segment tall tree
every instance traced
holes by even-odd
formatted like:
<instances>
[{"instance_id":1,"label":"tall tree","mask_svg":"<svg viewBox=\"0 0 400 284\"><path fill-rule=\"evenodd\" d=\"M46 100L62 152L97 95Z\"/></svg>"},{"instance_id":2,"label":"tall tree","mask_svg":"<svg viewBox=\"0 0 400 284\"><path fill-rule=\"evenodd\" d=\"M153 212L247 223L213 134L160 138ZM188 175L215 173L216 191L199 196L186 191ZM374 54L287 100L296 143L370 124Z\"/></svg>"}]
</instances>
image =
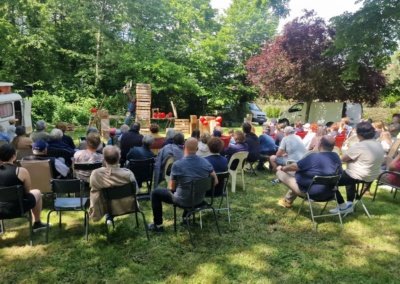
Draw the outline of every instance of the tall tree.
<instances>
[{"instance_id":1,"label":"tall tree","mask_svg":"<svg viewBox=\"0 0 400 284\"><path fill-rule=\"evenodd\" d=\"M328 57L323 55L330 45L334 36L334 31L326 25L323 19L316 16L314 12L306 11L305 15L285 25L283 34L266 43L260 55L251 58L247 63L248 79L259 88L261 96L272 96L281 95L287 99L301 100L309 103L315 100L328 101L348 101L376 103L379 91L384 85L385 81L383 75L370 68L360 69L360 79L351 81L343 81L341 76L344 63L340 57Z\"/></svg>"}]
</instances>

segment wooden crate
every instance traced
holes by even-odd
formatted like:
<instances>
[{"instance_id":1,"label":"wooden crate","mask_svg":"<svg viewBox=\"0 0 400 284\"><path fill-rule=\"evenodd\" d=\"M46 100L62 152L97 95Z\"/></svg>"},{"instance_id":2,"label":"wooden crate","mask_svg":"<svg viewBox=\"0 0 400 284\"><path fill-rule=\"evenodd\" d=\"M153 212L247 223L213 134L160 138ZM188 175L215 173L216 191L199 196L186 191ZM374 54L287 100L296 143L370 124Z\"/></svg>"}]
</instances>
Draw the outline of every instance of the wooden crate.
<instances>
[{"instance_id":1,"label":"wooden crate","mask_svg":"<svg viewBox=\"0 0 400 284\"><path fill-rule=\"evenodd\" d=\"M109 114L108 110L98 110L98 111L97 113L100 119L104 119L108 118Z\"/></svg>"},{"instance_id":2,"label":"wooden crate","mask_svg":"<svg viewBox=\"0 0 400 284\"><path fill-rule=\"evenodd\" d=\"M198 120L196 115L190 115L190 127L189 132L192 133L194 129L199 129L199 127Z\"/></svg>"},{"instance_id":3,"label":"wooden crate","mask_svg":"<svg viewBox=\"0 0 400 284\"><path fill-rule=\"evenodd\" d=\"M175 124L174 129L177 131L179 131L185 134L190 134L190 126L189 119L175 119Z\"/></svg>"}]
</instances>

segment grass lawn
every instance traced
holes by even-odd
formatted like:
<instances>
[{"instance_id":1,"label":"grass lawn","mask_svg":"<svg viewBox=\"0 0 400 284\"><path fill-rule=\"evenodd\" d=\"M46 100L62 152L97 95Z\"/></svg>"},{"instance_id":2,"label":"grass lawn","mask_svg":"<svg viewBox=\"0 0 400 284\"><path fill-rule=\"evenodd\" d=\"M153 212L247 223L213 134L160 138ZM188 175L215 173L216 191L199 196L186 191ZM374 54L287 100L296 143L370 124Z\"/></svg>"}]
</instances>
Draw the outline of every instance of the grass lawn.
<instances>
[{"instance_id":1,"label":"grass lawn","mask_svg":"<svg viewBox=\"0 0 400 284\"><path fill-rule=\"evenodd\" d=\"M275 203L287 193L284 185L270 183L274 175L264 170L255 177L245 174L246 191L242 190L239 182L235 193L230 193L231 213L231 224L228 223L226 211L221 212L218 217L222 235L218 236L210 214L203 215L203 230L198 226L194 227L195 248L190 244L188 231L179 224L176 236L173 227L173 209L171 205L164 205L165 233L150 233L150 242L146 239L143 222L136 229L134 216L116 218L116 228L112 231L109 243L106 238L104 222L90 223L89 242L84 240L83 213L63 213L62 229L59 229L57 215L52 213L49 245L45 241L45 232L34 233L34 246L30 248L27 222L21 219L5 221L7 232L0 239L0 283L400 283L398 258L400 253L400 226L398 220L400 198L394 199L388 190L380 189L376 201L372 203L372 197L362 198L373 218L369 220L359 204L356 212L344 218L344 227L342 231L337 217L317 219L318 231L314 233L308 209L304 208L299 217L295 219L301 200L296 200L292 209L281 208ZM148 223L152 221L150 201L140 201ZM52 202L46 197L41 219L45 220Z\"/></svg>"}]
</instances>

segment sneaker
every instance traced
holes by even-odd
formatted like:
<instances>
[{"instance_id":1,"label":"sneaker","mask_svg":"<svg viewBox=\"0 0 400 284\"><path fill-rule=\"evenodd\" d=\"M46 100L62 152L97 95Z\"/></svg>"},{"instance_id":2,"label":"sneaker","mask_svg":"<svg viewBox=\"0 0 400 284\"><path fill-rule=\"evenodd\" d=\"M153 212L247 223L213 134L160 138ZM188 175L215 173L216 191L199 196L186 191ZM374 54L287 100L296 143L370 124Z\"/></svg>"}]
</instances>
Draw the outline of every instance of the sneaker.
<instances>
[{"instance_id":1,"label":"sneaker","mask_svg":"<svg viewBox=\"0 0 400 284\"><path fill-rule=\"evenodd\" d=\"M349 203L351 204L346 204L346 207L344 208L339 208L340 214L347 214L352 213L354 212L353 203ZM337 214L338 212L338 208L335 208L328 211L332 214Z\"/></svg>"},{"instance_id":2,"label":"sneaker","mask_svg":"<svg viewBox=\"0 0 400 284\"><path fill-rule=\"evenodd\" d=\"M278 202L278 206L279 205L286 208L291 208L292 206L292 204L291 203L287 203L284 197L282 200L281 198Z\"/></svg>"},{"instance_id":3,"label":"sneaker","mask_svg":"<svg viewBox=\"0 0 400 284\"><path fill-rule=\"evenodd\" d=\"M156 225L153 223L149 223L151 224L147 224L148 231L149 230L155 232L164 232L164 230L163 225Z\"/></svg>"},{"instance_id":4,"label":"sneaker","mask_svg":"<svg viewBox=\"0 0 400 284\"><path fill-rule=\"evenodd\" d=\"M270 182L275 183L279 183L282 182L278 179L274 179Z\"/></svg>"},{"instance_id":5,"label":"sneaker","mask_svg":"<svg viewBox=\"0 0 400 284\"><path fill-rule=\"evenodd\" d=\"M36 232L44 229L48 229L46 228L48 227L52 224L49 224L41 222L35 222L33 225L33 231Z\"/></svg>"}]
</instances>

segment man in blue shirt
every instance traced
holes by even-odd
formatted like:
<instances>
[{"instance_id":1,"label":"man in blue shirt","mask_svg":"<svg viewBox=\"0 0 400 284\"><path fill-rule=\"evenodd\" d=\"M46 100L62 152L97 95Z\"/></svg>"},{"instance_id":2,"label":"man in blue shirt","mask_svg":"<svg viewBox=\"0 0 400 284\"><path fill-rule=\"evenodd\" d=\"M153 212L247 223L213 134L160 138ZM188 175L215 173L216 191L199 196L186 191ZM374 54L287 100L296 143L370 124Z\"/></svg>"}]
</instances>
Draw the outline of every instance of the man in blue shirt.
<instances>
[{"instance_id":1,"label":"man in blue shirt","mask_svg":"<svg viewBox=\"0 0 400 284\"><path fill-rule=\"evenodd\" d=\"M152 191L151 198L154 223L148 225L149 230L157 232L163 232L162 203L163 202L170 204L178 204L182 206L191 204L190 186L192 181L197 180L211 176L214 177L214 183L218 185L218 180L211 164L203 158L196 155L196 153L198 146L198 141L194 138L190 138L185 142L184 151L184 157L173 164L171 171L171 180L169 185L169 189L165 188L158 188ZM199 196L197 201L199 205L204 199L204 196ZM184 218L186 213L184 212Z\"/></svg>"},{"instance_id":2,"label":"man in blue shirt","mask_svg":"<svg viewBox=\"0 0 400 284\"><path fill-rule=\"evenodd\" d=\"M278 147L275 143L275 142L274 138L270 136L270 130L271 130L270 126L266 123L265 122L262 129L263 133L263 134L259 136L260 150L260 157L259 162L257 166L257 170L264 170L264 163L269 160L266 156L270 156L275 155L278 148ZM270 163L270 165L270 170L272 167Z\"/></svg>"},{"instance_id":3,"label":"man in blue shirt","mask_svg":"<svg viewBox=\"0 0 400 284\"><path fill-rule=\"evenodd\" d=\"M327 135L321 138L319 148L319 153L313 153L308 155L304 158L295 163L285 166L277 166L277 177L290 189L283 200L282 198L278 203L278 204L289 209L292 205L297 196L304 196L315 175L324 176L342 174L342 164L340 158L336 153L332 151L335 145L335 138ZM333 196L333 190L324 185L313 185L309 192L310 197L316 199L324 199Z\"/></svg>"}]
</instances>

